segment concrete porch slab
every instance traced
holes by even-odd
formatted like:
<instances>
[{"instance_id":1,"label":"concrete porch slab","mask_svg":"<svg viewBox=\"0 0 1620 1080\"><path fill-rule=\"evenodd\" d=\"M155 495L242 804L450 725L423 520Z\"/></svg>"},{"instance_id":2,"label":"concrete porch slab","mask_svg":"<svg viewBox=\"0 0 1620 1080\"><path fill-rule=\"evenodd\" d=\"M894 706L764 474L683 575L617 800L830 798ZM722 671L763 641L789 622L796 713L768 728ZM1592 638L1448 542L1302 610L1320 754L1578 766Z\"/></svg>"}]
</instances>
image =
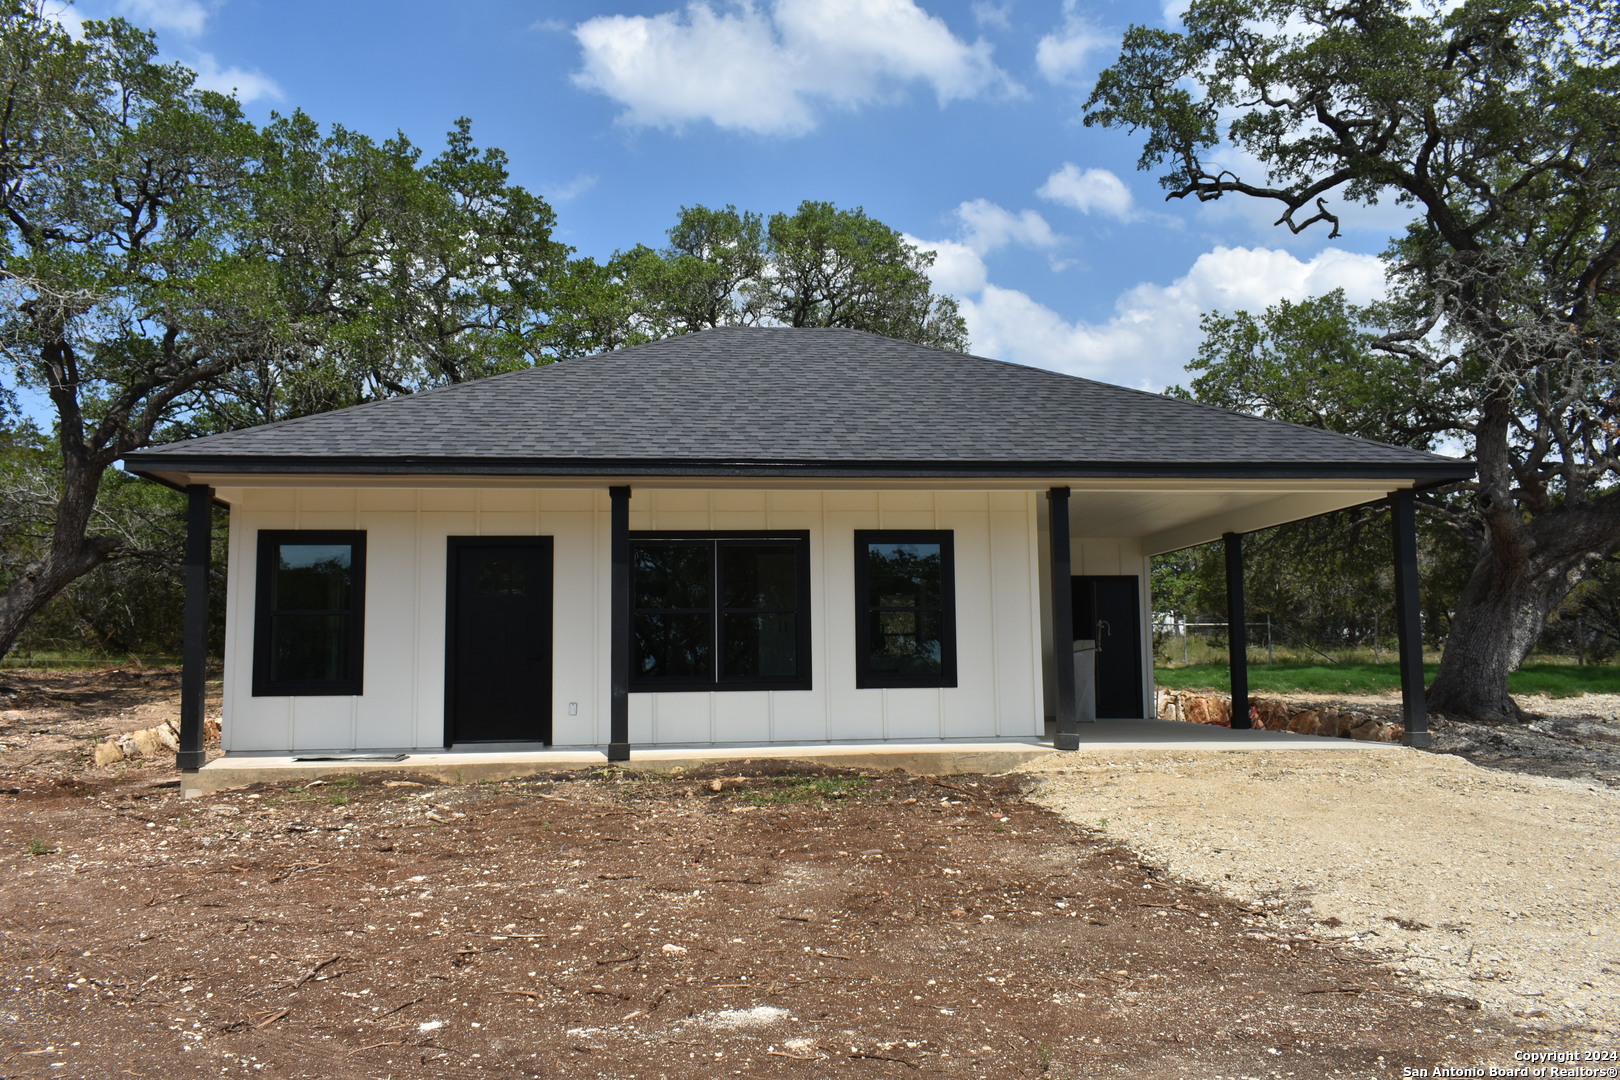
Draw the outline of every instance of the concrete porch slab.
<instances>
[{"instance_id":1,"label":"concrete porch slab","mask_svg":"<svg viewBox=\"0 0 1620 1080\"><path fill-rule=\"evenodd\" d=\"M412 773L454 784L509 779L545 772L609 766L605 752L594 749L509 749L494 750L360 751L312 760L301 755L237 753L215 759L199 770L182 773L182 791L187 798L262 783L287 783L353 773ZM630 761L619 765L631 771L664 772L743 760L805 760L832 767L902 771L920 775L1005 772L1055 752L1050 735L1046 738L913 742L782 743L767 745L694 745L633 749ZM1198 749L1224 751L1288 751L1398 750L1400 745L1267 731L1245 730L1161 720L1106 720L1082 726L1080 748L1066 753L1082 756L1090 753L1156 749Z\"/></svg>"}]
</instances>

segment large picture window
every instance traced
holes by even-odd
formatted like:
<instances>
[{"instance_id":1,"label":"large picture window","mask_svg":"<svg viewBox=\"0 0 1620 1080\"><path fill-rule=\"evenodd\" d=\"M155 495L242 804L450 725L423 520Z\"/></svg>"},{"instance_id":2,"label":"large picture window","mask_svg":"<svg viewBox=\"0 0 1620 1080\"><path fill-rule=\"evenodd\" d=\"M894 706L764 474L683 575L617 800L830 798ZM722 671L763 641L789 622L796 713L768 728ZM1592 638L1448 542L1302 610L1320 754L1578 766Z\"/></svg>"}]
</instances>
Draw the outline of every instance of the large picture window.
<instances>
[{"instance_id":1,"label":"large picture window","mask_svg":"<svg viewBox=\"0 0 1620 1080\"><path fill-rule=\"evenodd\" d=\"M857 688L955 687L957 676L955 630L953 534L949 531L893 531L856 530L855 537Z\"/></svg>"},{"instance_id":2,"label":"large picture window","mask_svg":"<svg viewBox=\"0 0 1620 1080\"><path fill-rule=\"evenodd\" d=\"M258 534L253 690L256 696L293 695L356 695L362 693L365 533L358 531L264 531Z\"/></svg>"},{"instance_id":3,"label":"large picture window","mask_svg":"<svg viewBox=\"0 0 1620 1080\"><path fill-rule=\"evenodd\" d=\"M702 533L676 535L632 533L630 551L633 615L632 689L643 691L810 689L808 532L762 534Z\"/></svg>"}]
</instances>

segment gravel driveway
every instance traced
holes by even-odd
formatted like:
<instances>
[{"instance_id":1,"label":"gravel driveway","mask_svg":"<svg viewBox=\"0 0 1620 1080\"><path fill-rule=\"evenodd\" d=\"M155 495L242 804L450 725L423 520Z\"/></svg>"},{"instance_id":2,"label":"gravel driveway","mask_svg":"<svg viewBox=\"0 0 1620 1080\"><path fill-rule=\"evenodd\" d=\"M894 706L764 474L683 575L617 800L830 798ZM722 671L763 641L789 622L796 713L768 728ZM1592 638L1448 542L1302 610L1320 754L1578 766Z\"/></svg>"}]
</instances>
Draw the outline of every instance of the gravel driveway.
<instances>
[{"instance_id":1,"label":"gravel driveway","mask_svg":"<svg viewBox=\"0 0 1620 1080\"><path fill-rule=\"evenodd\" d=\"M1173 751L1052 755L1027 769L1041 778L1039 802L1134 849L1178 878L1211 885L1247 903L1270 906L1311 924L1320 938L1349 938L1432 988L1465 995L1518 1022L1567 1032L1574 1046L1620 1041L1620 792L1594 783L1489 770L1456 757L1385 747L1329 753Z\"/></svg>"}]
</instances>

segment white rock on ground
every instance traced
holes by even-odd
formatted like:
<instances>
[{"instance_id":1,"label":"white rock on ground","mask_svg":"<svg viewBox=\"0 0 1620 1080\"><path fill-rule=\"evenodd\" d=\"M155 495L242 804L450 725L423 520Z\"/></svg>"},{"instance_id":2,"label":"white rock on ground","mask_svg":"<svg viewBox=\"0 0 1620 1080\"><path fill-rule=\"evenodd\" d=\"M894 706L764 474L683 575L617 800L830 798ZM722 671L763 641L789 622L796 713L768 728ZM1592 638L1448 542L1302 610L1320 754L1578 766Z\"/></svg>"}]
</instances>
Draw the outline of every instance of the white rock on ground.
<instances>
[{"instance_id":1,"label":"white rock on ground","mask_svg":"<svg viewBox=\"0 0 1620 1080\"><path fill-rule=\"evenodd\" d=\"M1620 793L1585 783L1483 769L1459 758L1398 747L1358 752L1163 751L1055 754L1024 767L1040 784L1037 801L1142 855L1175 877L1208 885L1251 905L1269 904L1315 922L1318 937L1350 938L1436 989L1475 998L1499 1014L1550 1027L1574 1026L1620 1037Z\"/></svg>"}]
</instances>

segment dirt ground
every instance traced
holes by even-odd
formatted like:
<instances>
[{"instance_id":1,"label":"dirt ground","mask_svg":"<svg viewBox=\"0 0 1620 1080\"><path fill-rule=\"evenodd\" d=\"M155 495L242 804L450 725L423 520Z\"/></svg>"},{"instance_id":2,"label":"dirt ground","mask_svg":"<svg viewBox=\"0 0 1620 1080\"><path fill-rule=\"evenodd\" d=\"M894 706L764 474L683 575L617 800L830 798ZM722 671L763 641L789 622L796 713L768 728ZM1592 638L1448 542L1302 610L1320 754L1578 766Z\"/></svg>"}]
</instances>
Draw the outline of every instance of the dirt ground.
<instances>
[{"instance_id":1,"label":"dirt ground","mask_svg":"<svg viewBox=\"0 0 1620 1080\"><path fill-rule=\"evenodd\" d=\"M1531 718L1527 724L1489 723L1432 718L1430 724L1434 739L1433 753L1457 756L1487 768L1566 779L1595 780L1611 787L1620 787L1620 694L1589 694L1564 698L1541 695L1521 695L1516 700ZM1341 705L1397 722L1401 719L1398 695L1372 695L1354 696L1296 693L1285 696L1291 701Z\"/></svg>"},{"instance_id":2,"label":"dirt ground","mask_svg":"<svg viewBox=\"0 0 1620 1080\"><path fill-rule=\"evenodd\" d=\"M51 677L5 672L0 689L0 1077L794 1077L1401 1077L1404 1069L1513 1064L1515 1052L1612 1052L1605 1029L1578 1017L1481 1008L1473 981L1446 988L1343 923L1245 891L1192 860L1167 859L1148 835L1123 844L1118 824L1052 795L1076 787L1130 797L1131 775L1166 783L1163 769L1116 769L1116 784L1061 775L931 778L842 774L776 763L654 780L600 770L465 787L347 778L181 800L171 763L86 766L93 736L151 725L173 713L174 676L139 672Z\"/></svg>"}]
</instances>

